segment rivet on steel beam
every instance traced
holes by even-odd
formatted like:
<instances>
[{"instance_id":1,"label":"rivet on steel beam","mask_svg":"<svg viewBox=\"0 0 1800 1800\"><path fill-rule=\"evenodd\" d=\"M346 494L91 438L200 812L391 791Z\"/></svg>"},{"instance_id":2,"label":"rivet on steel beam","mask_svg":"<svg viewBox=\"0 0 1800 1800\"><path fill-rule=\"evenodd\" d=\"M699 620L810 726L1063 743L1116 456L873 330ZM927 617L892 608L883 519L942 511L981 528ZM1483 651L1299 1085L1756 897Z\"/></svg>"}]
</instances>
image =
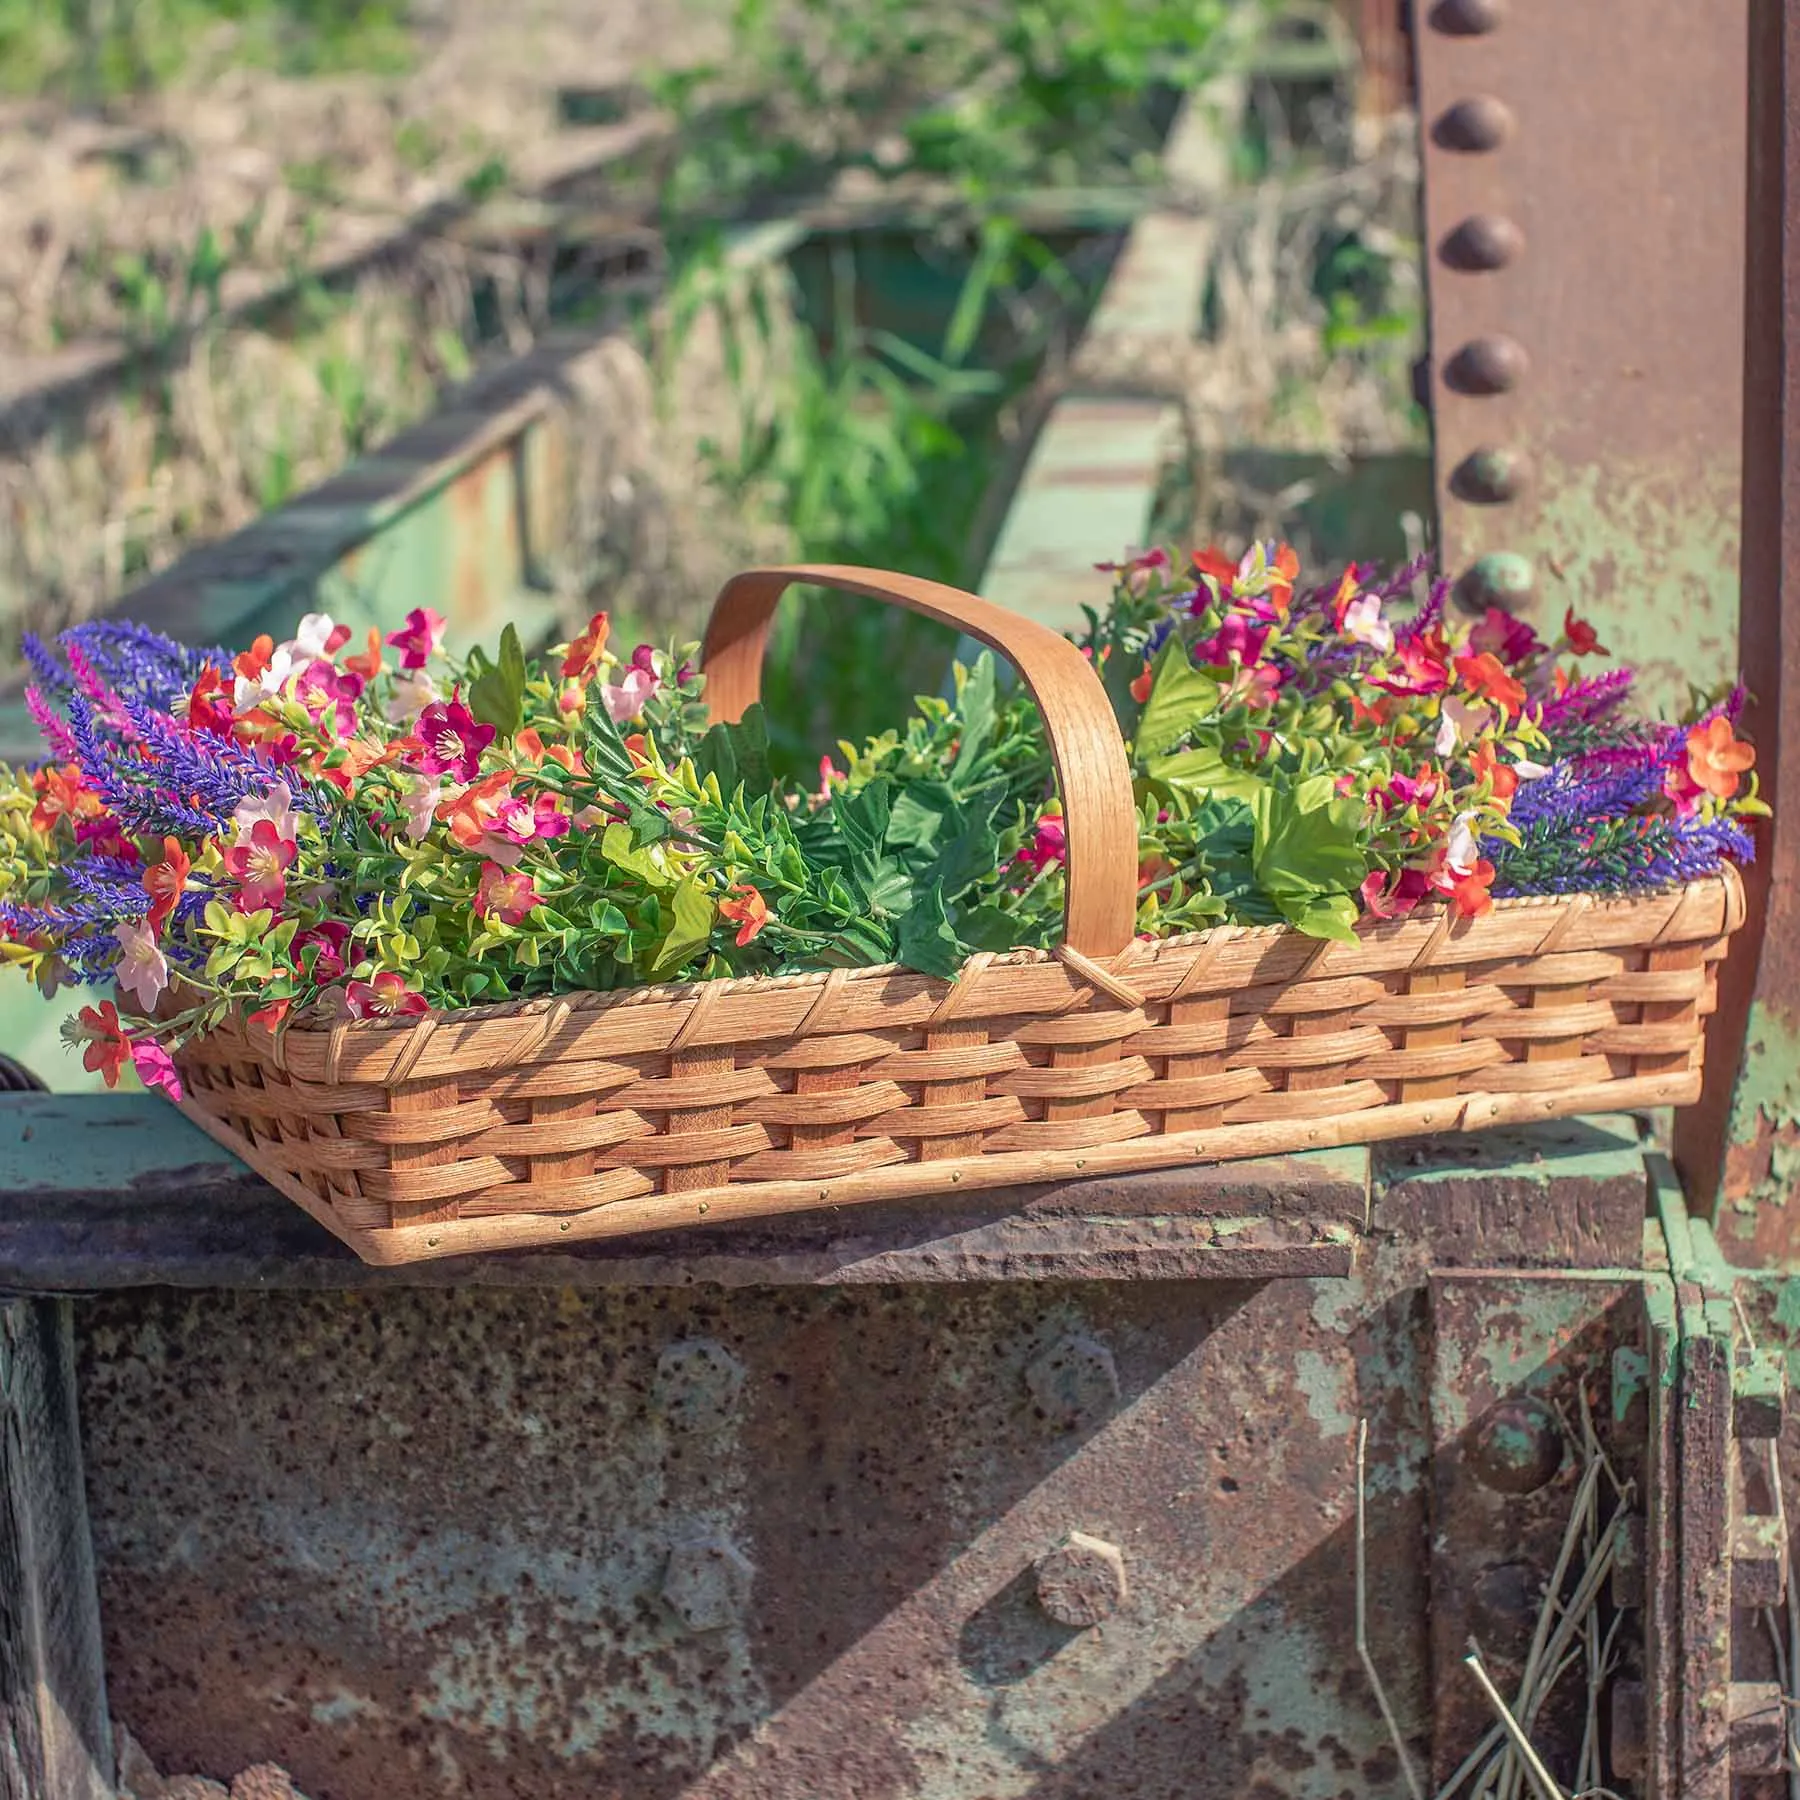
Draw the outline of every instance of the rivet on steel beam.
<instances>
[{"instance_id":1,"label":"rivet on steel beam","mask_svg":"<svg viewBox=\"0 0 1800 1800\"><path fill-rule=\"evenodd\" d=\"M1127 1598L1127 1581L1122 1553L1115 1544L1079 1531L1070 1531L1056 1547L1039 1559L1035 1567L1037 1599L1045 1612L1056 1622L1074 1629L1090 1629L1112 1615Z\"/></svg>"},{"instance_id":2,"label":"rivet on steel beam","mask_svg":"<svg viewBox=\"0 0 1800 1800\"><path fill-rule=\"evenodd\" d=\"M1611 1695L1610 1763L1613 1773L1621 1779L1636 1783L1645 1775L1648 1726L1647 1692L1643 1682L1632 1680L1619 1680L1613 1684Z\"/></svg>"},{"instance_id":3,"label":"rivet on steel beam","mask_svg":"<svg viewBox=\"0 0 1800 1800\"><path fill-rule=\"evenodd\" d=\"M1535 576L1528 560L1516 554L1500 552L1481 557L1465 572L1456 585L1455 596L1459 607L1472 614L1485 613L1490 607L1513 613L1528 611L1535 597Z\"/></svg>"},{"instance_id":4,"label":"rivet on steel beam","mask_svg":"<svg viewBox=\"0 0 1800 1800\"><path fill-rule=\"evenodd\" d=\"M1474 1473L1483 1484L1496 1491L1514 1495L1531 1494L1545 1486L1560 1472L1565 1456L1565 1440L1556 1416L1544 1402L1532 1395L1503 1401L1490 1410L1478 1431L1468 1456Z\"/></svg>"},{"instance_id":5,"label":"rivet on steel beam","mask_svg":"<svg viewBox=\"0 0 1800 1800\"><path fill-rule=\"evenodd\" d=\"M1440 0L1428 17L1432 28L1447 35L1484 35L1497 29L1505 17L1504 0Z\"/></svg>"},{"instance_id":6,"label":"rivet on steel beam","mask_svg":"<svg viewBox=\"0 0 1800 1800\"><path fill-rule=\"evenodd\" d=\"M1466 272L1487 272L1502 269L1516 260L1524 249L1524 234L1515 221L1498 214L1477 214L1461 222L1448 234L1440 248L1440 256L1447 266Z\"/></svg>"},{"instance_id":7,"label":"rivet on steel beam","mask_svg":"<svg viewBox=\"0 0 1800 1800\"><path fill-rule=\"evenodd\" d=\"M1450 478L1451 492L1459 499L1472 504L1504 504L1516 499L1524 486L1526 475L1526 460L1520 453L1503 447L1489 446L1475 450L1457 466Z\"/></svg>"},{"instance_id":8,"label":"rivet on steel beam","mask_svg":"<svg viewBox=\"0 0 1800 1800\"><path fill-rule=\"evenodd\" d=\"M1511 110L1502 100L1490 95L1473 95L1460 100L1447 109L1434 123L1432 133L1434 144L1445 150L1473 153L1491 152L1505 143L1514 131L1515 119Z\"/></svg>"},{"instance_id":9,"label":"rivet on steel beam","mask_svg":"<svg viewBox=\"0 0 1800 1800\"><path fill-rule=\"evenodd\" d=\"M662 1583L662 1597L690 1632L699 1633L721 1630L740 1620L747 1610L754 1578L754 1566L724 1537L706 1534L673 1546Z\"/></svg>"},{"instance_id":10,"label":"rivet on steel beam","mask_svg":"<svg viewBox=\"0 0 1800 1800\"><path fill-rule=\"evenodd\" d=\"M1111 1407L1118 1400L1120 1389L1115 1361L1109 1347L1093 1338L1076 1332L1060 1339L1033 1359L1025 1369L1025 1384L1045 1420L1062 1429L1071 1429L1083 1419Z\"/></svg>"},{"instance_id":11,"label":"rivet on steel beam","mask_svg":"<svg viewBox=\"0 0 1800 1800\"><path fill-rule=\"evenodd\" d=\"M1523 347L1513 338L1500 333L1475 339L1457 349L1447 362L1444 373L1446 383L1453 391L1467 395L1494 395L1512 391L1523 381L1529 370L1529 358Z\"/></svg>"},{"instance_id":12,"label":"rivet on steel beam","mask_svg":"<svg viewBox=\"0 0 1800 1800\"><path fill-rule=\"evenodd\" d=\"M1741 1441L1767 1441L1780 1437L1785 1401L1785 1370L1780 1359L1760 1353L1735 1367L1732 1374L1734 1435Z\"/></svg>"},{"instance_id":13,"label":"rivet on steel beam","mask_svg":"<svg viewBox=\"0 0 1800 1800\"><path fill-rule=\"evenodd\" d=\"M1781 1607L1785 1598L1785 1535L1780 1514L1740 1516L1733 1521L1730 1540L1732 1605L1752 1609Z\"/></svg>"},{"instance_id":14,"label":"rivet on steel beam","mask_svg":"<svg viewBox=\"0 0 1800 1800\"><path fill-rule=\"evenodd\" d=\"M1543 1574L1520 1562L1506 1562L1489 1567L1475 1580L1470 1603L1479 1639L1488 1652L1507 1660L1525 1650L1540 1610L1544 1585Z\"/></svg>"},{"instance_id":15,"label":"rivet on steel beam","mask_svg":"<svg viewBox=\"0 0 1800 1800\"><path fill-rule=\"evenodd\" d=\"M655 1388L658 1407L673 1428L689 1431L716 1431L725 1425L732 1416L747 1374L742 1364L723 1345L711 1339L695 1338L668 1345L658 1360Z\"/></svg>"}]
</instances>

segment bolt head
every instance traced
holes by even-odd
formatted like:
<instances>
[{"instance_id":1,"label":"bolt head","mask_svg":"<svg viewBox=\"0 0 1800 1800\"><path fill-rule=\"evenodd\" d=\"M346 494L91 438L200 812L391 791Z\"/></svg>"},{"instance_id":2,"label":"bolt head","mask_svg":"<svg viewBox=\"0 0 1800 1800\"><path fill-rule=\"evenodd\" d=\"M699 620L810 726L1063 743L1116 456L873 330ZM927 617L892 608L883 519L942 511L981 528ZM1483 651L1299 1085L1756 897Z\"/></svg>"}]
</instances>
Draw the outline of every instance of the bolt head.
<instances>
[{"instance_id":1,"label":"bolt head","mask_svg":"<svg viewBox=\"0 0 1800 1800\"><path fill-rule=\"evenodd\" d=\"M1477 214L1459 223L1447 236L1440 248L1440 255L1447 266L1465 272L1489 272L1501 269L1516 261L1524 249L1524 234L1514 220L1495 214Z\"/></svg>"},{"instance_id":2,"label":"bolt head","mask_svg":"<svg viewBox=\"0 0 1800 1800\"><path fill-rule=\"evenodd\" d=\"M1503 1659L1513 1659L1527 1648L1540 1607L1544 1583L1541 1573L1522 1562L1510 1562L1493 1565L1482 1573L1474 1585L1471 1609L1478 1624L1478 1634L1486 1650Z\"/></svg>"},{"instance_id":3,"label":"bolt head","mask_svg":"<svg viewBox=\"0 0 1800 1800\"><path fill-rule=\"evenodd\" d=\"M1490 446L1475 450L1458 465L1451 475L1450 489L1457 498L1472 504L1504 504L1517 498L1525 483L1526 464L1522 454L1504 447Z\"/></svg>"},{"instance_id":4,"label":"bolt head","mask_svg":"<svg viewBox=\"0 0 1800 1800\"><path fill-rule=\"evenodd\" d=\"M1447 35L1462 36L1485 35L1497 29L1505 17L1504 0L1440 0L1428 16L1431 27Z\"/></svg>"},{"instance_id":5,"label":"bolt head","mask_svg":"<svg viewBox=\"0 0 1800 1800\"><path fill-rule=\"evenodd\" d=\"M1520 555L1501 552L1480 557L1456 583L1455 597L1459 606L1468 613L1479 615L1494 607L1513 615L1530 611L1536 590L1535 574L1529 561Z\"/></svg>"},{"instance_id":6,"label":"bolt head","mask_svg":"<svg viewBox=\"0 0 1800 1800\"><path fill-rule=\"evenodd\" d=\"M717 1535L705 1535L676 1544L671 1550L662 1585L662 1597L691 1633L720 1631L741 1620L748 1608L755 1568L727 1539Z\"/></svg>"},{"instance_id":7,"label":"bolt head","mask_svg":"<svg viewBox=\"0 0 1800 1800\"><path fill-rule=\"evenodd\" d=\"M1522 383L1529 371L1529 356L1517 340L1503 334L1492 334L1474 339L1458 348L1447 361L1444 373L1445 382L1455 393L1473 396L1489 396L1512 391Z\"/></svg>"},{"instance_id":8,"label":"bolt head","mask_svg":"<svg viewBox=\"0 0 1800 1800\"><path fill-rule=\"evenodd\" d=\"M1473 1473L1485 1486L1499 1493L1521 1496L1536 1492L1553 1480L1563 1466L1566 1448L1559 1422L1547 1404L1533 1396L1505 1400L1494 1407L1482 1422L1469 1453Z\"/></svg>"},{"instance_id":9,"label":"bolt head","mask_svg":"<svg viewBox=\"0 0 1800 1800\"><path fill-rule=\"evenodd\" d=\"M1499 149L1511 136L1515 126L1514 114L1504 102L1491 95L1474 95L1460 100L1448 108L1434 123L1432 130L1433 141L1441 149L1467 153L1484 153Z\"/></svg>"},{"instance_id":10,"label":"bolt head","mask_svg":"<svg viewBox=\"0 0 1800 1800\"><path fill-rule=\"evenodd\" d=\"M1126 1599L1128 1588L1122 1552L1112 1543L1079 1531L1070 1531L1060 1543L1037 1562L1035 1570L1038 1601L1046 1613L1058 1623L1074 1629L1089 1629L1113 1615Z\"/></svg>"},{"instance_id":11,"label":"bolt head","mask_svg":"<svg viewBox=\"0 0 1800 1800\"><path fill-rule=\"evenodd\" d=\"M695 1338L669 1345L659 1357L655 1383L656 1402L671 1428L687 1431L711 1431L720 1429L731 1419L747 1374L742 1364L722 1345L711 1339Z\"/></svg>"},{"instance_id":12,"label":"bolt head","mask_svg":"<svg viewBox=\"0 0 1800 1800\"><path fill-rule=\"evenodd\" d=\"M1077 1333L1063 1337L1033 1359L1025 1371L1026 1386L1044 1419L1065 1430L1111 1407L1118 1399L1120 1391L1115 1361L1109 1348L1092 1337Z\"/></svg>"}]
</instances>

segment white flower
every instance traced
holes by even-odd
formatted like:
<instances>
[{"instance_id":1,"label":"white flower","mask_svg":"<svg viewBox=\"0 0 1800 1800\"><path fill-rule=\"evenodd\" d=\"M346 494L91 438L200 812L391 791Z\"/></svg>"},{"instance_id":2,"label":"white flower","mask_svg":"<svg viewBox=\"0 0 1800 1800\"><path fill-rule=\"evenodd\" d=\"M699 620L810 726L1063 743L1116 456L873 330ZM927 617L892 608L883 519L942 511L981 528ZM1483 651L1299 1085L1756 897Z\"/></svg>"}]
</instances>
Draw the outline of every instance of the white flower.
<instances>
[{"instance_id":1,"label":"white flower","mask_svg":"<svg viewBox=\"0 0 1800 1800\"><path fill-rule=\"evenodd\" d=\"M327 613L314 613L303 616L297 628L294 638L284 647L290 648L297 666L326 657L330 652L330 641L337 630L336 624Z\"/></svg>"},{"instance_id":2,"label":"white flower","mask_svg":"<svg viewBox=\"0 0 1800 1800\"><path fill-rule=\"evenodd\" d=\"M430 677L424 670L399 672L394 679L392 696L385 707L385 716L390 723L411 725L427 707L442 698Z\"/></svg>"},{"instance_id":3,"label":"white flower","mask_svg":"<svg viewBox=\"0 0 1800 1800\"><path fill-rule=\"evenodd\" d=\"M1447 757L1462 743L1475 736L1485 729L1491 718L1490 709L1484 705L1470 705L1453 696L1447 696L1443 702L1435 748L1439 757Z\"/></svg>"},{"instance_id":4,"label":"white flower","mask_svg":"<svg viewBox=\"0 0 1800 1800\"><path fill-rule=\"evenodd\" d=\"M1475 814L1466 812L1456 816L1447 840L1445 850L1445 864L1448 869L1460 877L1472 873L1478 861L1478 841L1473 825Z\"/></svg>"},{"instance_id":5,"label":"white flower","mask_svg":"<svg viewBox=\"0 0 1800 1800\"><path fill-rule=\"evenodd\" d=\"M248 839L256 823L265 820L275 825L279 834L285 841L294 842L298 837L299 815L293 810L291 792L284 784L277 784L261 796L249 797L239 802L232 815L232 823L239 838Z\"/></svg>"},{"instance_id":6,"label":"white flower","mask_svg":"<svg viewBox=\"0 0 1800 1800\"><path fill-rule=\"evenodd\" d=\"M1550 767L1521 757L1512 765L1521 779L1532 780L1541 778L1551 773Z\"/></svg>"},{"instance_id":7,"label":"white flower","mask_svg":"<svg viewBox=\"0 0 1800 1800\"><path fill-rule=\"evenodd\" d=\"M1393 628L1381 617L1381 601L1376 595L1364 595L1346 607L1343 619L1343 630L1352 640L1368 645L1382 655L1391 651L1394 644Z\"/></svg>"},{"instance_id":8,"label":"white flower","mask_svg":"<svg viewBox=\"0 0 1800 1800\"><path fill-rule=\"evenodd\" d=\"M283 644L274 650L268 663L257 676L237 674L234 683L234 709L240 713L256 705L262 700L279 694L287 682L300 671L289 645Z\"/></svg>"},{"instance_id":9,"label":"white flower","mask_svg":"<svg viewBox=\"0 0 1800 1800\"><path fill-rule=\"evenodd\" d=\"M120 990L130 994L142 1012L149 1014L168 985L168 964L148 926L141 923L122 923L115 929L123 954L114 974Z\"/></svg>"},{"instance_id":10,"label":"white flower","mask_svg":"<svg viewBox=\"0 0 1800 1800\"><path fill-rule=\"evenodd\" d=\"M445 798L443 783L435 777L415 773L408 789L402 797L401 806L407 818L404 834L414 843L422 841L431 830L437 808Z\"/></svg>"}]
</instances>

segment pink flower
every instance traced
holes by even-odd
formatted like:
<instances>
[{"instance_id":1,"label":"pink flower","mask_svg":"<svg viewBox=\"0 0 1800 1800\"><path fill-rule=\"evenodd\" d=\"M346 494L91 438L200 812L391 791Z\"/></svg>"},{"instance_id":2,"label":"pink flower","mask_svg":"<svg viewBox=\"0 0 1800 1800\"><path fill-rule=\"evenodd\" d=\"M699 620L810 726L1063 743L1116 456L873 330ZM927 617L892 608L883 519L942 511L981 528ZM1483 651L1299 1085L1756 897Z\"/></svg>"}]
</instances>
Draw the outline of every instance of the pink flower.
<instances>
[{"instance_id":1,"label":"pink flower","mask_svg":"<svg viewBox=\"0 0 1800 1800\"><path fill-rule=\"evenodd\" d=\"M1354 600L1345 608L1342 624L1343 631L1351 640L1367 645L1383 656L1392 650L1394 643L1393 629L1381 616L1381 600L1370 593Z\"/></svg>"},{"instance_id":2,"label":"pink flower","mask_svg":"<svg viewBox=\"0 0 1800 1800\"><path fill-rule=\"evenodd\" d=\"M299 622L294 637L276 648L273 658L280 659L285 651L291 672L298 672L317 660L328 659L350 639L350 626L337 624L326 613L306 614Z\"/></svg>"},{"instance_id":3,"label":"pink flower","mask_svg":"<svg viewBox=\"0 0 1800 1800\"><path fill-rule=\"evenodd\" d=\"M328 659L320 658L308 664L296 685L295 697L315 722L332 737L342 740L354 735L356 727L356 703L365 685L360 677L338 670Z\"/></svg>"},{"instance_id":4,"label":"pink flower","mask_svg":"<svg viewBox=\"0 0 1800 1800\"><path fill-rule=\"evenodd\" d=\"M1273 705L1277 699L1283 678L1281 672L1271 665L1259 663L1252 666L1238 666L1220 699L1225 703L1240 703L1252 710L1260 710Z\"/></svg>"},{"instance_id":5,"label":"pink flower","mask_svg":"<svg viewBox=\"0 0 1800 1800\"><path fill-rule=\"evenodd\" d=\"M484 917L491 916L508 925L519 925L541 901L529 874L507 869L490 859L482 865L476 898L476 911Z\"/></svg>"},{"instance_id":6,"label":"pink flower","mask_svg":"<svg viewBox=\"0 0 1800 1800\"><path fill-rule=\"evenodd\" d=\"M310 948L316 950L311 969L311 978L318 983L333 981L342 976L346 969L345 951L350 935L350 927L342 922L326 921L299 933L293 941L293 955L304 969L304 952Z\"/></svg>"},{"instance_id":7,"label":"pink flower","mask_svg":"<svg viewBox=\"0 0 1800 1800\"><path fill-rule=\"evenodd\" d=\"M431 705L441 697L430 677L422 671L415 670L401 673L394 678L391 694L384 710L388 722L398 724L412 724Z\"/></svg>"},{"instance_id":8,"label":"pink flower","mask_svg":"<svg viewBox=\"0 0 1800 1800\"><path fill-rule=\"evenodd\" d=\"M430 1009L424 995L410 987L405 977L396 971L385 970L376 974L372 981L351 981L345 985L342 1004L349 1017L356 1019L421 1015Z\"/></svg>"},{"instance_id":9,"label":"pink flower","mask_svg":"<svg viewBox=\"0 0 1800 1800\"><path fill-rule=\"evenodd\" d=\"M1158 576L1171 569L1171 559L1167 551L1161 548L1153 548L1145 551L1129 551L1124 561L1117 563L1105 562L1095 565L1097 571L1123 576L1123 587L1135 597L1144 594Z\"/></svg>"},{"instance_id":10,"label":"pink flower","mask_svg":"<svg viewBox=\"0 0 1800 1800\"><path fill-rule=\"evenodd\" d=\"M829 754L820 757L819 768L820 785L814 796L821 804L828 800L835 785L841 785L849 779L846 773L836 768Z\"/></svg>"},{"instance_id":11,"label":"pink flower","mask_svg":"<svg viewBox=\"0 0 1800 1800\"><path fill-rule=\"evenodd\" d=\"M429 608L414 608L407 615L402 628L389 634L386 639L387 645L399 651L402 670L421 671L443 643L447 621Z\"/></svg>"},{"instance_id":12,"label":"pink flower","mask_svg":"<svg viewBox=\"0 0 1800 1800\"><path fill-rule=\"evenodd\" d=\"M163 1091L172 1101L181 1102L184 1092L178 1072L167 1050L152 1038L139 1037L131 1040L130 1050L135 1071L144 1087Z\"/></svg>"},{"instance_id":13,"label":"pink flower","mask_svg":"<svg viewBox=\"0 0 1800 1800\"><path fill-rule=\"evenodd\" d=\"M1685 760L1668 768L1664 775L1663 794L1674 804L1678 817L1688 818L1698 811L1706 799L1707 790L1696 781Z\"/></svg>"},{"instance_id":14,"label":"pink flower","mask_svg":"<svg viewBox=\"0 0 1800 1800\"><path fill-rule=\"evenodd\" d=\"M1442 792L1443 782L1440 772L1429 769L1416 778L1402 775L1393 777L1384 788L1375 788L1373 796L1386 813L1412 806L1426 807Z\"/></svg>"},{"instance_id":15,"label":"pink flower","mask_svg":"<svg viewBox=\"0 0 1800 1800\"><path fill-rule=\"evenodd\" d=\"M131 995L139 1011L149 1015L168 985L169 972L166 960L157 943L154 931L144 923L120 923L114 931L123 953L115 971L115 978L120 989Z\"/></svg>"},{"instance_id":16,"label":"pink flower","mask_svg":"<svg viewBox=\"0 0 1800 1800\"><path fill-rule=\"evenodd\" d=\"M491 827L492 831L518 845L525 845L537 839L559 836L570 829L570 820L555 794L545 792L537 795L533 802L516 795L507 795L496 808Z\"/></svg>"},{"instance_id":17,"label":"pink flower","mask_svg":"<svg viewBox=\"0 0 1800 1800\"><path fill-rule=\"evenodd\" d=\"M417 736L422 747L418 766L431 775L448 775L460 783L474 780L481 756L497 735L494 725L478 724L456 693L450 701L428 705L418 719Z\"/></svg>"},{"instance_id":18,"label":"pink flower","mask_svg":"<svg viewBox=\"0 0 1800 1800\"><path fill-rule=\"evenodd\" d=\"M1376 919L1384 920L1403 917L1417 906L1430 892L1430 881L1423 870L1407 869L1392 877L1381 871L1372 871L1361 885L1360 892L1365 910Z\"/></svg>"},{"instance_id":19,"label":"pink flower","mask_svg":"<svg viewBox=\"0 0 1800 1800\"><path fill-rule=\"evenodd\" d=\"M446 798L443 784L437 777L412 773L408 778L408 785L399 802L406 819L405 836L414 843L421 842L430 833L438 808Z\"/></svg>"},{"instance_id":20,"label":"pink flower","mask_svg":"<svg viewBox=\"0 0 1800 1800\"><path fill-rule=\"evenodd\" d=\"M259 821L266 820L275 825L281 836L290 840L297 839L299 816L293 808L291 791L284 785L272 787L264 796L247 798L239 803L232 813L232 824L240 836L248 834Z\"/></svg>"},{"instance_id":21,"label":"pink flower","mask_svg":"<svg viewBox=\"0 0 1800 1800\"><path fill-rule=\"evenodd\" d=\"M1056 815L1048 815L1037 821L1032 841L1020 849L1015 858L1016 863L1040 871L1064 860L1066 855L1066 831L1063 817Z\"/></svg>"},{"instance_id":22,"label":"pink flower","mask_svg":"<svg viewBox=\"0 0 1800 1800\"><path fill-rule=\"evenodd\" d=\"M240 885L237 898L240 909L246 913L279 908L285 895L285 872L296 856L296 845L271 821L263 818L255 823L246 842L241 840L225 852L223 861L228 874Z\"/></svg>"},{"instance_id":23,"label":"pink flower","mask_svg":"<svg viewBox=\"0 0 1800 1800\"><path fill-rule=\"evenodd\" d=\"M1196 643L1193 654L1195 662L1210 667L1225 667L1234 661L1241 665L1255 664L1259 659L1269 634L1269 627L1253 625L1249 615L1241 611L1227 613L1214 637Z\"/></svg>"},{"instance_id":24,"label":"pink flower","mask_svg":"<svg viewBox=\"0 0 1800 1800\"><path fill-rule=\"evenodd\" d=\"M1484 704L1468 704L1452 694L1443 700L1434 747L1438 755L1448 757L1460 744L1471 741L1487 730L1494 717L1492 709Z\"/></svg>"},{"instance_id":25,"label":"pink flower","mask_svg":"<svg viewBox=\"0 0 1800 1800\"><path fill-rule=\"evenodd\" d=\"M1468 642L1468 654L1492 653L1507 665L1515 664L1544 647L1530 624L1496 607L1489 607L1471 632Z\"/></svg>"},{"instance_id":26,"label":"pink flower","mask_svg":"<svg viewBox=\"0 0 1800 1800\"><path fill-rule=\"evenodd\" d=\"M654 671L635 663L624 672L619 684L601 684L601 697L609 715L615 723L626 723L640 718L647 703L657 691L659 684Z\"/></svg>"}]
</instances>

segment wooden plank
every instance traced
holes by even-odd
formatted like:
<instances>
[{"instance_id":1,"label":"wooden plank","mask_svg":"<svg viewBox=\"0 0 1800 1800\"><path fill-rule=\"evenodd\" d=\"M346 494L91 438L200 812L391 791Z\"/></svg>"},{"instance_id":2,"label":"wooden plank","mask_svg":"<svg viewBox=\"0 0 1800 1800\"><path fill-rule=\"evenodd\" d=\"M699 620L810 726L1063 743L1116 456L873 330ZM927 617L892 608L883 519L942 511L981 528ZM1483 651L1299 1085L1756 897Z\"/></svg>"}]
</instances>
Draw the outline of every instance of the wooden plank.
<instances>
[{"instance_id":1,"label":"wooden plank","mask_svg":"<svg viewBox=\"0 0 1800 1800\"><path fill-rule=\"evenodd\" d=\"M70 1301L16 1300L0 1304L0 1800L113 1800L112 1755L104 1683L94 1561L87 1523L75 1395Z\"/></svg>"}]
</instances>

